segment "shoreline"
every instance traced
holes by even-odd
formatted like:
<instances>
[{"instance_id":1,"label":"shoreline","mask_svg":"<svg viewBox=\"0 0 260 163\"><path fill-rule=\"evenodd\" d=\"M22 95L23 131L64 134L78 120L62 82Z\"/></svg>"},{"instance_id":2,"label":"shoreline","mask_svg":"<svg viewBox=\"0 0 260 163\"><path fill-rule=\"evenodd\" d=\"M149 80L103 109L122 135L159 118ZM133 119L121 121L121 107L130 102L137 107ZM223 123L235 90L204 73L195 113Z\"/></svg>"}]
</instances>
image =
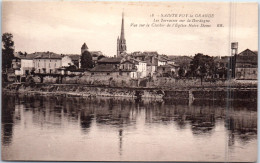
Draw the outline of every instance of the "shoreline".
<instances>
[{"instance_id":1,"label":"shoreline","mask_svg":"<svg viewBox=\"0 0 260 163\"><path fill-rule=\"evenodd\" d=\"M165 88L151 88L143 87L145 88L121 87L95 86L84 85L74 84L35 84L30 86L24 83L18 83L8 84L4 83L2 93L19 94L44 95L45 96L52 95L70 97L115 97L128 98L139 99L143 98L154 99L187 99L191 100L198 99L209 99L216 100L231 99L247 100L251 101L257 100L257 87L202 87L198 87L176 88L169 89Z\"/></svg>"}]
</instances>

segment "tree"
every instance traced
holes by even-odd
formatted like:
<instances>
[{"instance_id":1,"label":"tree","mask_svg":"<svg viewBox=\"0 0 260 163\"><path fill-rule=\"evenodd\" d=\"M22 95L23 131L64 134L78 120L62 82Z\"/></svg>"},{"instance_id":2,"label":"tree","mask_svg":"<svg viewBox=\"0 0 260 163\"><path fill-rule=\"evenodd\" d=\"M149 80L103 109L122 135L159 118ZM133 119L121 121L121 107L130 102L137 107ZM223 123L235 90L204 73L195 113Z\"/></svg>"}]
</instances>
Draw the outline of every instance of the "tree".
<instances>
[{"instance_id":1,"label":"tree","mask_svg":"<svg viewBox=\"0 0 260 163\"><path fill-rule=\"evenodd\" d=\"M184 68L181 66L178 71L178 73L179 77L183 77L185 72Z\"/></svg>"},{"instance_id":2,"label":"tree","mask_svg":"<svg viewBox=\"0 0 260 163\"><path fill-rule=\"evenodd\" d=\"M200 53L199 53L197 54L196 54L190 64L191 75L194 77L200 77L202 83L203 78L207 77L205 76L209 76L213 77L215 70L215 66L213 57L207 56L209 55L204 55Z\"/></svg>"},{"instance_id":3,"label":"tree","mask_svg":"<svg viewBox=\"0 0 260 163\"><path fill-rule=\"evenodd\" d=\"M89 51L85 51L81 56L81 67L84 68L93 68L93 64L92 57Z\"/></svg>"},{"instance_id":4,"label":"tree","mask_svg":"<svg viewBox=\"0 0 260 163\"><path fill-rule=\"evenodd\" d=\"M12 63L12 59L14 58L14 41L11 39L13 39L13 35L10 33L4 33L2 36L2 69L9 68L10 68Z\"/></svg>"},{"instance_id":5,"label":"tree","mask_svg":"<svg viewBox=\"0 0 260 163\"><path fill-rule=\"evenodd\" d=\"M104 55L100 55L100 57L99 55L97 59L99 60L105 57Z\"/></svg>"}]
</instances>

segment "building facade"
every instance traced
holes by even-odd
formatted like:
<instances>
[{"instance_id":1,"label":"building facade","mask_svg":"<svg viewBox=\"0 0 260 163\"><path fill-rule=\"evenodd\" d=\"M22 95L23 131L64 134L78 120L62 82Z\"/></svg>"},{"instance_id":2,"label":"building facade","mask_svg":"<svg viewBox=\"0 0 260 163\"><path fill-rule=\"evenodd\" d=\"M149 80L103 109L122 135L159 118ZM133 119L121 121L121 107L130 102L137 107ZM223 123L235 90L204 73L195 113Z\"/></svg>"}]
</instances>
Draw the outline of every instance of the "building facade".
<instances>
[{"instance_id":1,"label":"building facade","mask_svg":"<svg viewBox=\"0 0 260 163\"><path fill-rule=\"evenodd\" d=\"M57 69L61 67L62 67L62 59L61 55L55 54L56 53L47 52L43 52L38 56L33 59L33 61L35 69L35 73L50 74L57 73Z\"/></svg>"},{"instance_id":2,"label":"building facade","mask_svg":"<svg viewBox=\"0 0 260 163\"><path fill-rule=\"evenodd\" d=\"M253 80L257 80L258 67L257 58L257 53L254 52L248 49L247 49L239 53L235 58L236 61L235 66L235 77L236 79Z\"/></svg>"},{"instance_id":3,"label":"building facade","mask_svg":"<svg viewBox=\"0 0 260 163\"><path fill-rule=\"evenodd\" d=\"M71 57L67 56L62 56L61 60L62 66L62 67L66 67L74 65L73 61L72 61Z\"/></svg>"}]
</instances>

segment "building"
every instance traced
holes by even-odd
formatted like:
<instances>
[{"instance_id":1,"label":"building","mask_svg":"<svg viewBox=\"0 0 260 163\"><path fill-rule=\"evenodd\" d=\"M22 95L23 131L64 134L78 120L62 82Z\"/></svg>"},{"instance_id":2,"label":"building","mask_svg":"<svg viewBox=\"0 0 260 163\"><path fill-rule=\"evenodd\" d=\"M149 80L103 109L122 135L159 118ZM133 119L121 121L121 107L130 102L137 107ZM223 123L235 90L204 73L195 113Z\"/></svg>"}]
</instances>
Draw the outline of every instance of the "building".
<instances>
[{"instance_id":1,"label":"building","mask_svg":"<svg viewBox=\"0 0 260 163\"><path fill-rule=\"evenodd\" d=\"M117 68L112 64L100 64L96 66L90 70L91 76L93 76L105 79L107 78L108 79L112 77L117 78L122 77L127 78L131 78L136 79L137 77L136 70L135 68L130 66L130 63L128 66L127 62L123 62L125 63L118 68Z\"/></svg>"},{"instance_id":2,"label":"building","mask_svg":"<svg viewBox=\"0 0 260 163\"><path fill-rule=\"evenodd\" d=\"M178 66L176 65L172 65L168 64L166 65L161 65L157 67L157 72L159 76L164 77L171 77L178 76L177 72L178 70Z\"/></svg>"},{"instance_id":3,"label":"building","mask_svg":"<svg viewBox=\"0 0 260 163\"><path fill-rule=\"evenodd\" d=\"M257 71L258 67L257 58L257 53L254 52L248 49L247 49L243 51L242 52L235 56L235 78L238 79L252 79L257 80Z\"/></svg>"},{"instance_id":4,"label":"building","mask_svg":"<svg viewBox=\"0 0 260 163\"><path fill-rule=\"evenodd\" d=\"M181 67L182 71L183 69L184 71L183 75L185 76L186 75L190 68L190 62L192 61L192 57L186 56L169 56L168 58L173 60L174 61L174 65L178 65L180 69Z\"/></svg>"},{"instance_id":5,"label":"building","mask_svg":"<svg viewBox=\"0 0 260 163\"><path fill-rule=\"evenodd\" d=\"M152 77L153 77L157 69L157 67L155 63L151 63L148 59L146 62L147 62L147 76Z\"/></svg>"},{"instance_id":6,"label":"building","mask_svg":"<svg viewBox=\"0 0 260 163\"><path fill-rule=\"evenodd\" d=\"M123 54L126 53L127 47L126 48L126 43L124 31L124 12L122 15L121 33L120 37L117 38L117 57L119 57Z\"/></svg>"},{"instance_id":7,"label":"building","mask_svg":"<svg viewBox=\"0 0 260 163\"><path fill-rule=\"evenodd\" d=\"M144 61L139 60L135 59L131 59L131 60L135 65L136 66L137 78L143 78L147 76L147 63Z\"/></svg>"},{"instance_id":8,"label":"building","mask_svg":"<svg viewBox=\"0 0 260 163\"><path fill-rule=\"evenodd\" d=\"M106 57L102 58L99 60L97 62L98 65L114 65L112 66L116 69L119 69L120 65L121 61L122 63L123 58L109 58Z\"/></svg>"},{"instance_id":9,"label":"building","mask_svg":"<svg viewBox=\"0 0 260 163\"><path fill-rule=\"evenodd\" d=\"M168 59L166 57L162 56L158 56L158 67L161 66L166 65L168 61Z\"/></svg>"},{"instance_id":10,"label":"building","mask_svg":"<svg viewBox=\"0 0 260 163\"><path fill-rule=\"evenodd\" d=\"M120 65L120 68L118 69L123 70L130 70L137 69L135 65L132 61L128 60L123 61Z\"/></svg>"},{"instance_id":11,"label":"building","mask_svg":"<svg viewBox=\"0 0 260 163\"><path fill-rule=\"evenodd\" d=\"M20 55L16 58L20 58L16 61L18 61L21 63L15 66L19 66L20 67L16 67L15 71L15 75L18 76L22 76L31 74L31 73L34 68L34 64L33 59L38 56L37 55L36 53L31 53L33 54L21 55Z\"/></svg>"},{"instance_id":12,"label":"building","mask_svg":"<svg viewBox=\"0 0 260 163\"><path fill-rule=\"evenodd\" d=\"M67 55L71 58L73 65L75 65L78 69L80 66L80 55L76 54L70 54L72 55Z\"/></svg>"},{"instance_id":13,"label":"building","mask_svg":"<svg viewBox=\"0 0 260 163\"><path fill-rule=\"evenodd\" d=\"M229 65L230 57L228 56L221 56L217 57L214 57L214 61L216 68L216 72L215 77L217 78L226 79L227 77L227 71L229 67Z\"/></svg>"},{"instance_id":14,"label":"building","mask_svg":"<svg viewBox=\"0 0 260 163\"><path fill-rule=\"evenodd\" d=\"M95 67L96 64L97 66L97 61L103 57L104 57L102 52L100 51L90 51L90 53L92 57L92 61Z\"/></svg>"},{"instance_id":15,"label":"building","mask_svg":"<svg viewBox=\"0 0 260 163\"><path fill-rule=\"evenodd\" d=\"M50 74L57 73L57 69L61 67L62 67L62 56L51 52L42 52L37 54L39 55L33 59L33 61L35 69L35 73L42 73L46 74L46 73Z\"/></svg>"},{"instance_id":16,"label":"building","mask_svg":"<svg viewBox=\"0 0 260 163\"><path fill-rule=\"evenodd\" d=\"M11 68L12 67L14 69L20 69L21 65L21 59L18 57L14 57L12 60Z\"/></svg>"},{"instance_id":17,"label":"building","mask_svg":"<svg viewBox=\"0 0 260 163\"><path fill-rule=\"evenodd\" d=\"M72 58L67 55L62 55L61 62L62 63L62 67L68 67L74 65L73 60L72 62Z\"/></svg>"},{"instance_id":18,"label":"building","mask_svg":"<svg viewBox=\"0 0 260 163\"><path fill-rule=\"evenodd\" d=\"M119 76L119 69L117 68L112 64L101 64L96 66L90 70L91 75L94 76L94 75L100 77L105 77L103 78L110 77L117 77L118 74Z\"/></svg>"}]
</instances>

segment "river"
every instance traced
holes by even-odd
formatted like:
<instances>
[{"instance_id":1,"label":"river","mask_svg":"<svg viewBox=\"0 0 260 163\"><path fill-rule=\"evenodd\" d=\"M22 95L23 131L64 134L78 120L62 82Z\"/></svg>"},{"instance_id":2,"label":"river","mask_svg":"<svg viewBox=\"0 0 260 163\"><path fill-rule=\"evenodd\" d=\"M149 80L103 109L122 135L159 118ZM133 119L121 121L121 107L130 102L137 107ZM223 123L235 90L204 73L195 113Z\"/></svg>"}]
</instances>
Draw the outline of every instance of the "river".
<instances>
[{"instance_id":1,"label":"river","mask_svg":"<svg viewBox=\"0 0 260 163\"><path fill-rule=\"evenodd\" d=\"M257 157L257 101L208 101L203 100L190 102L187 100L142 100L110 98L88 98L72 97L11 95L3 94L2 99L2 159L7 160L38 160L95 161L205 161L256 161Z\"/></svg>"}]
</instances>

